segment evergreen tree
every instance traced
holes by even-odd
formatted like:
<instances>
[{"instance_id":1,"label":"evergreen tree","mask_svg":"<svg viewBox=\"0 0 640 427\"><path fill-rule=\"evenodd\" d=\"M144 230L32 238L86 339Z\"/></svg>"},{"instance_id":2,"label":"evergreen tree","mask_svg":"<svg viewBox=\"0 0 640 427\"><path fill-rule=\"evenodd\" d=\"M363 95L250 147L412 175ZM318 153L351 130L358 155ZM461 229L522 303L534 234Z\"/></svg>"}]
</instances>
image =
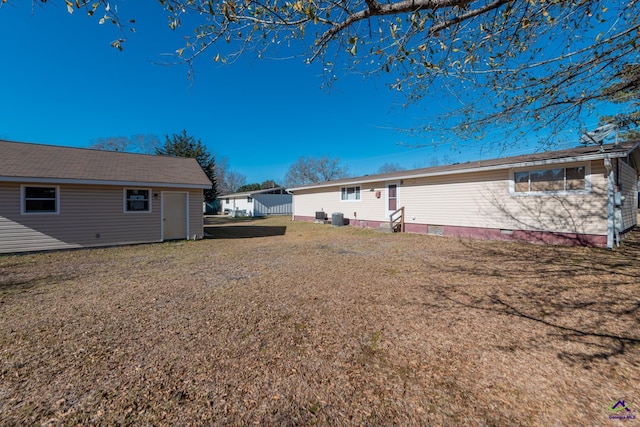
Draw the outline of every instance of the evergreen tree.
<instances>
[{"instance_id":1,"label":"evergreen tree","mask_svg":"<svg viewBox=\"0 0 640 427\"><path fill-rule=\"evenodd\" d=\"M253 183L251 184L247 184L243 185L237 189L237 192L245 192L261 190L261 187L259 183Z\"/></svg>"},{"instance_id":2,"label":"evergreen tree","mask_svg":"<svg viewBox=\"0 0 640 427\"><path fill-rule=\"evenodd\" d=\"M212 183L211 189L205 190L204 195L206 202L211 202L216 198L217 192L217 183L215 169L215 159L207 150L200 140L196 140L193 136L189 136L184 128L181 134L174 134L170 137L167 135L163 146L156 148L156 155L195 158L205 173Z\"/></svg>"}]
</instances>

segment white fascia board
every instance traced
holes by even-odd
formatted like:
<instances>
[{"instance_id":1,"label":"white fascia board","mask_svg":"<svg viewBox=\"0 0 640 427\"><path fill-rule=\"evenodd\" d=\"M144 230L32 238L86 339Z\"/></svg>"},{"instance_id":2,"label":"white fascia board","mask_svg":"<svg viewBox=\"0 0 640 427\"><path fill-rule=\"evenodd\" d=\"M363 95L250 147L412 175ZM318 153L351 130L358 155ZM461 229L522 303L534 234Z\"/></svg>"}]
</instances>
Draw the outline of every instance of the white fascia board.
<instances>
[{"instance_id":1,"label":"white fascia board","mask_svg":"<svg viewBox=\"0 0 640 427\"><path fill-rule=\"evenodd\" d=\"M225 195L221 195L218 197L223 198L237 198L250 197L255 198L254 195L258 195L269 192L276 189L280 189L283 187L275 187L273 188L265 189L248 191L246 192L236 193L232 193Z\"/></svg>"},{"instance_id":2,"label":"white fascia board","mask_svg":"<svg viewBox=\"0 0 640 427\"><path fill-rule=\"evenodd\" d=\"M469 173L489 171L505 169L533 167L568 163L583 162L595 160L602 160L607 153L597 153L582 156L562 157L562 158L503 164L499 165L486 166L482 166L466 169L457 169L435 172L425 172L421 173L387 177L383 176L372 178L365 177L333 182L329 181L321 184L290 188L291 193L302 190L321 188L334 187L357 184L362 184L410 179L463 174ZM626 152L609 153L609 158L615 158L626 157L632 149Z\"/></svg>"},{"instance_id":3,"label":"white fascia board","mask_svg":"<svg viewBox=\"0 0 640 427\"><path fill-rule=\"evenodd\" d=\"M219 198L239 199L247 197L252 197L256 193L252 192L245 192L241 193L234 193L226 195L220 195Z\"/></svg>"},{"instance_id":4,"label":"white fascia board","mask_svg":"<svg viewBox=\"0 0 640 427\"><path fill-rule=\"evenodd\" d=\"M0 176L0 182L40 183L47 184L68 184L91 185L127 186L134 187L155 187L178 188L203 189L208 189L212 186L199 184L179 184L173 183L151 182L123 181L84 180L72 179L39 178L37 177L8 177Z\"/></svg>"}]
</instances>

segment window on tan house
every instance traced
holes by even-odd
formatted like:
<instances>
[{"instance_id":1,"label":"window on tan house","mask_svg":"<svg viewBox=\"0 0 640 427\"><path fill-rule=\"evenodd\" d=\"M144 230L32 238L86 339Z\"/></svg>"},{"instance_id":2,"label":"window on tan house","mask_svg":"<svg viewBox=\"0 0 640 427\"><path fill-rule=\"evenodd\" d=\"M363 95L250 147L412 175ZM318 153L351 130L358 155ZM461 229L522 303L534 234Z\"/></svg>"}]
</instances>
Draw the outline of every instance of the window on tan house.
<instances>
[{"instance_id":1,"label":"window on tan house","mask_svg":"<svg viewBox=\"0 0 640 427\"><path fill-rule=\"evenodd\" d=\"M574 191L584 191L587 189L586 182L586 168L583 166L574 167L518 171L514 173L514 192L519 193L540 193L551 192Z\"/></svg>"},{"instance_id":2,"label":"window on tan house","mask_svg":"<svg viewBox=\"0 0 640 427\"><path fill-rule=\"evenodd\" d=\"M151 207L149 195L150 195L150 190L146 189L125 189L125 212L151 212Z\"/></svg>"},{"instance_id":3,"label":"window on tan house","mask_svg":"<svg viewBox=\"0 0 640 427\"><path fill-rule=\"evenodd\" d=\"M355 186L353 187L342 187L341 190L341 200L344 201L360 200L360 186Z\"/></svg>"},{"instance_id":4,"label":"window on tan house","mask_svg":"<svg viewBox=\"0 0 640 427\"><path fill-rule=\"evenodd\" d=\"M59 188L56 186L24 186L22 189L22 213L59 213Z\"/></svg>"}]
</instances>

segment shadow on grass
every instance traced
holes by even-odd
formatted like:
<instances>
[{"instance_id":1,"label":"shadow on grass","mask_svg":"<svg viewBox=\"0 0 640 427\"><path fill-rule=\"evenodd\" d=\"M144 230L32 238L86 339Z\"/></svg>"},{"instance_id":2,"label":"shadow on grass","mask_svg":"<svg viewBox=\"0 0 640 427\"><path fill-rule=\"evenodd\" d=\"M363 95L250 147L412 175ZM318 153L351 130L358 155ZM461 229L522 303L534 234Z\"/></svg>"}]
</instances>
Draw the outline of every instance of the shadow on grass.
<instances>
[{"instance_id":1,"label":"shadow on grass","mask_svg":"<svg viewBox=\"0 0 640 427\"><path fill-rule=\"evenodd\" d=\"M485 244L473 241L462 241L468 250L466 260L473 259L473 268L469 269L468 264L457 264L454 259L450 264L437 266L438 270L451 274L459 274L467 284L470 278L477 285L449 284L435 288L424 288L436 293L443 307L466 310L475 309L490 312L497 316L509 316L546 327L547 342L557 347L557 357L570 363L580 363L585 365L617 356L637 358L640 347L640 298L638 293L640 272L640 228L636 228L619 249L613 250L539 246ZM535 346L534 342L520 343L525 346Z\"/></svg>"},{"instance_id":2,"label":"shadow on grass","mask_svg":"<svg viewBox=\"0 0 640 427\"><path fill-rule=\"evenodd\" d=\"M0 278L0 296L20 293L37 287L50 285L55 283L59 283L64 281L77 279L81 275L63 272L62 273L37 275L28 279L8 278Z\"/></svg>"},{"instance_id":3,"label":"shadow on grass","mask_svg":"<svg viewBox=\"0 0 640 427\"><path fill-rule=\"evenodd\" d=\"M224 226L205 226L205 239L239 239L264 237L283 236L286 232L286 226L265 226L243 225L226 225Z\"/></svg>"},{"instance_id":4,"label":"shadow on grass","mask_svg":"<svg viewBox=\"0 0 640 427\"><path fill-rule=\"evenodd\" d=\"M204 226L221 225L244 224L250 223L261 222L269 217L253 217L249 216L241 217L234 217L227 215L204 215Z\"/></svg>"},{"instance_id":5,"label":"shadow on grass","mask_svg":"<svg viewBox=\"0 0 640 427\"><path fill-rule=\"evenodd\" d=\"M261 222L269 217L236 217L218 215L214 216L205 216L204 221L204 239L239 239L280 236L284 235L286 231L286 226L274 226L260 225Z\"/></svg>"}]
</instances>

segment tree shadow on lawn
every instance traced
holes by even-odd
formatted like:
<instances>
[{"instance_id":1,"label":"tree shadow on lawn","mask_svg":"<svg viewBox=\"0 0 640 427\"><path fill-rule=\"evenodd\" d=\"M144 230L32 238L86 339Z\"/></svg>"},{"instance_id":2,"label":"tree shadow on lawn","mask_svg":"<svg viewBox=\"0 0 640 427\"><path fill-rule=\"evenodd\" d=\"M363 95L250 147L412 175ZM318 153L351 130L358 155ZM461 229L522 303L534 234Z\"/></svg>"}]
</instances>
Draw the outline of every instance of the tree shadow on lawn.
<instances>
[{"instance_id":1,"label":"tree shadow on lawn","mask_svg":"<svg viewBox=\"0 0 640 427\"><path fill-rule=\"evenodd\" d=\"M640 229L636 229L619 249L612 251L590 248L576 248L512 244L500 244L472 241L461 242L467 248L464 263L454 260L446 265L430 266L445 273L462 276L461 284L447 284L443 286L425 287L448 308L477 309L536 323L546 329L549 344L558 350L557 357L570 363L581 363L585 365L615 356L626 356L636 360L640 346ZM518 346L534 346L534 342L520 342Z\"/></svg>"},{"instance_id":2,"label":"tree shadow on lawn","mask_svg":"<svg viewBox=\"0 0 640 427\"><path fill-rule=\"evenodd\" d=\"M30 274L28 278L12 277L10 274L4 277L0 277L0 296L19 293L23 292L27 290L41 286L45 286L56 283L73 280L82 276L71 272L59 272L54 274L49 273L37 274L34 275Z\"/></svg>"}]
</instances>

